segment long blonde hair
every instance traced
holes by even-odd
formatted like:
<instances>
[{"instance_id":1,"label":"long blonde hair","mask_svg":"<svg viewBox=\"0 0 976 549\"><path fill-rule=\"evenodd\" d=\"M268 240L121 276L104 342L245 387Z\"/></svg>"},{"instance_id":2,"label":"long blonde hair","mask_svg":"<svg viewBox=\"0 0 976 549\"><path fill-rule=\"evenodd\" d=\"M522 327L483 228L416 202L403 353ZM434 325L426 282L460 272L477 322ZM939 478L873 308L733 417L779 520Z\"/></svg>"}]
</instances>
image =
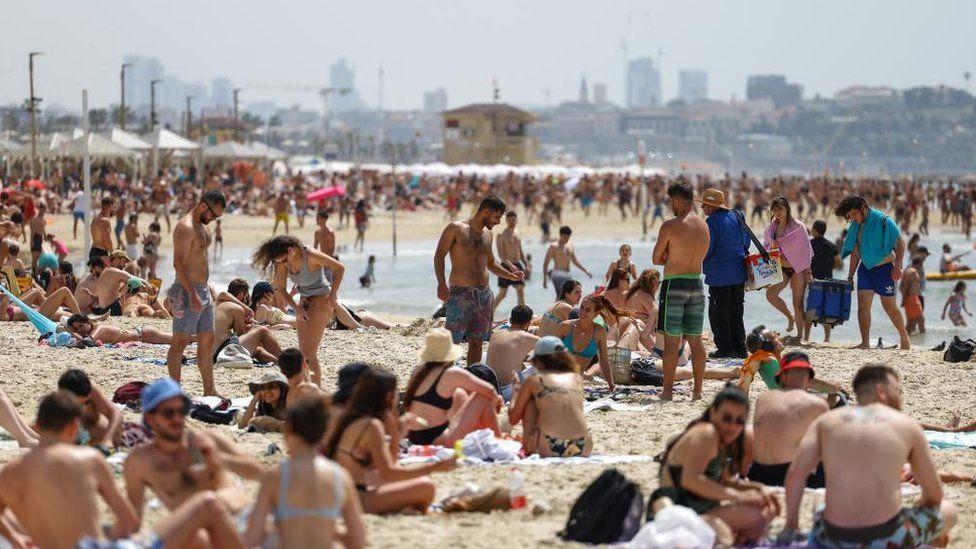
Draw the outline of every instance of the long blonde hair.
<instances>
[{"instance_id":1,"label":"long blonde hair","mask_svg":"<svg viewBox=\"0 0 976 549\"><path fill-rule=\"evenodd\" d=\"M625 300L628 300L639 292L643 291L650 295L652 298L656 298L656 294L660 284L660 272L655 269L645 269L633 283L627 293Z\"/></svg>"}]
</instances>

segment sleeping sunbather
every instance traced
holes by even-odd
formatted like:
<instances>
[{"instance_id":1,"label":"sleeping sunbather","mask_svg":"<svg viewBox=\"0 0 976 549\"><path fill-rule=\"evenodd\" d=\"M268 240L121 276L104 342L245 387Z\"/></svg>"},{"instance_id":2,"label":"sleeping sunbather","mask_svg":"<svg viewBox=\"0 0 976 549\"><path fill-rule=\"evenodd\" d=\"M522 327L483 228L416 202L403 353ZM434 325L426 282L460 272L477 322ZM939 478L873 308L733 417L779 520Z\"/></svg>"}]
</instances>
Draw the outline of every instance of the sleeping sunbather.
<instances>
[{"instance_id":1,"label":"sleeping sunbather","mask_svg":"<svg viewBox=\"0 0 976 549\"><path fill-rule=\"evenodd\" d=\"M96 341L100 341L105 344L116 344L126 342L141 342L153 344L169 344L172 340L172 334L163 332L151 327L139 327L129 330L124 329L114 326L100 325L84 315L76 314L67 319L66 325L70 333L80 338L89 337Z\"/></svg>"}]
</instances>

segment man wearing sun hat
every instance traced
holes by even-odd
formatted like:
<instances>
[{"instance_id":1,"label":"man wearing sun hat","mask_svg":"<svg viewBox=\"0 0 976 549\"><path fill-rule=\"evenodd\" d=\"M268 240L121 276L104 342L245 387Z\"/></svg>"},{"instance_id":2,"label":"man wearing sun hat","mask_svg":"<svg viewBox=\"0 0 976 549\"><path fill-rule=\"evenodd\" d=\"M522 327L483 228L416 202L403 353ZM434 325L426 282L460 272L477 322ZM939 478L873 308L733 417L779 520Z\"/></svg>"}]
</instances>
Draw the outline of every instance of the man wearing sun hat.
<instances>
[{"instance_id":1,"label":"man wearing sun hat","mask_svg":"<svg viewBox=\"0 0 976 549\"><path fill-rule=\"evenodd\" d=\"M705 281L709 288L708 315L716 350L708 355L713 358L745 358L748 354L745 347L744 310L744 286L746 279L745 259L748 253L750 239L739 213L727 207L724 193L718 189L712 188L704 190L700 203L705 214L710 236L709 248L703 262Z\"/></svg>"},{"instance_id":2,"label":"man wearing sun hat","mask_svg":"<svg viewBox=\"0 0 976 549\"><path fill-rule=\"evenodd\" d=\"M810 424L829 409L827 401L807 392L808 387L816 375L807 355L801 352L791 352L783 356L782 364L776 376L781 386L781 390L767 390L757 400L754 416L753 464L748 474L748 479L771 486L783 486L792 457ZM819 467L808 479L807 486L818 489L824 485L823 469Z\"/></svg>"}]
</instances>

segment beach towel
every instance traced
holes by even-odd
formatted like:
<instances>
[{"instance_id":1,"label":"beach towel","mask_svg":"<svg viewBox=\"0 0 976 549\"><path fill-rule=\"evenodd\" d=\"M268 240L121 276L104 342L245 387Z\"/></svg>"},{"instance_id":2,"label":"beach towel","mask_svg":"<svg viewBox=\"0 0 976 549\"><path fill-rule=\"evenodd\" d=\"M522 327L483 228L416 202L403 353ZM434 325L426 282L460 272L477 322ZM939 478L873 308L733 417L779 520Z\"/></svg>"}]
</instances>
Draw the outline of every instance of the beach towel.
<instances>
[{"instance_id":1,"label":"beach towel","mask_svg":"<svg viewBox=\"0 0 976 549\"><path fill-rule=\"evenodd\" d=\"M42 338L45 338L52 334L56 333L57 329L57 324L43 315L33 308L27 305L11 292L9 289L0 284L0 291L7 295L10 300L22 310L41 335Z\"/></svg>"},{"instance_id":2,"label":"beach towel","mask_svg":"<svg viewBox=\"0 0 976 549\"><path fill-rule=\"evenodd\" d=\"M971 449L976 448L976 432L969 432L955 433L931 431L925 431L925 435L930 447L934 449Z\"/></svg>"},{"instance_id":3,"label":"beach towel","mask_svg":"<svg viewBox=\"0 0 976 549\"><path fill-rule=\"evenodd\" d=\"M498 465L511 466L515 465L522 466L539 466L543 467L569 465L596 465L601 466L605 465L649 462L653 461L653 457L644 455L593 455L586 457L551 457L545 458L535 454L526 457L508 461L488 461L466 456L457 462L461 465L470 466L491 466ZM403 457L398 460L401 465L406 465L432 463L440 459L435 455L433 456L413 456Z\"/></svg>"},{"instance_id":4,"label":"beach towel","mask_svg":"<svg viewBox=\"0 0 976 549\"><path fill-rule=\"evenodd\" d=\"M893 251L897 240L900 236L900 230L895 222L883 213L875 209L870 209L863 228L864 233L861 239L860 258L866 268L870 269L878 265L889 254ZM861 228L857 222L851 222L848 228L848 233L843 244L841 257L846 258L852 253L858 241L858 233Z\"/></svg>"},{"instance_id":5,"label":"beach towel","mask_svg":"<svg viewBox=\"0 0 976 549\"><path fill-rule=\"evenodd\" d=\"M811 264L813 252L808 233L805 227L801 222L794 219L788 226L785 233L777 240L780 252L790 264L796 273L800 273L809 269ZM778 220L774 219L767 228L764 234L764 243L767 248L771 246L778 226Z\"/></svg>"}]
</instances>

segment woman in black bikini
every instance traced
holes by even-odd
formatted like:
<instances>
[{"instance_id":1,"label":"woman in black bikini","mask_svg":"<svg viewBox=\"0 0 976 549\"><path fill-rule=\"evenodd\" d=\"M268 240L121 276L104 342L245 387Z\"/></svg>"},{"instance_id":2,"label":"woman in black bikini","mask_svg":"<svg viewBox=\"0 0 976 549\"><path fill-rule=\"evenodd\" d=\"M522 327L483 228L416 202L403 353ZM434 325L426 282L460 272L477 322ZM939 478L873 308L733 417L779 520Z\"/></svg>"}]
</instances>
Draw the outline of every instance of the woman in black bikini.
<instances>
[{"instance_id":1,"label":"woman in black bikini","mask_svg":"<svg viewBox=\"0 0 976 549\"><path fill-rule=\"evenodd\" d=\"M396 390L396 378L387 371L372 367L361 374L346 412L340 418L324 449L325 455L345 468L352 475L364 512L378 514L402 511L408 509L424 512L433 500L436 487L427 476L432 472L452 470L455 465L454 457L432 463L409 467L398 466L397 458L404 420L395 414Z\"/></svg>"},{"instance_id":2,"label":"woman in black bikini","mask_svg":"<svg viewBox=\"0 0 976 549\"><path fill-rule=\"evenodd\" d=\"M435 328L427 334L425 346L421 353L422 364L415 369L403 398L404 409L413 413L429 427L409 430L408 438L412 444L433 444L450 446L471 432L482 429L491 429L496 435L500 435L496 414L501 408L503 401L492 385L476 377L466 369L452 367L453 363L461 354L461 348L453 344L450 332L441 328Z\"/></svg>"}]
</instances>

